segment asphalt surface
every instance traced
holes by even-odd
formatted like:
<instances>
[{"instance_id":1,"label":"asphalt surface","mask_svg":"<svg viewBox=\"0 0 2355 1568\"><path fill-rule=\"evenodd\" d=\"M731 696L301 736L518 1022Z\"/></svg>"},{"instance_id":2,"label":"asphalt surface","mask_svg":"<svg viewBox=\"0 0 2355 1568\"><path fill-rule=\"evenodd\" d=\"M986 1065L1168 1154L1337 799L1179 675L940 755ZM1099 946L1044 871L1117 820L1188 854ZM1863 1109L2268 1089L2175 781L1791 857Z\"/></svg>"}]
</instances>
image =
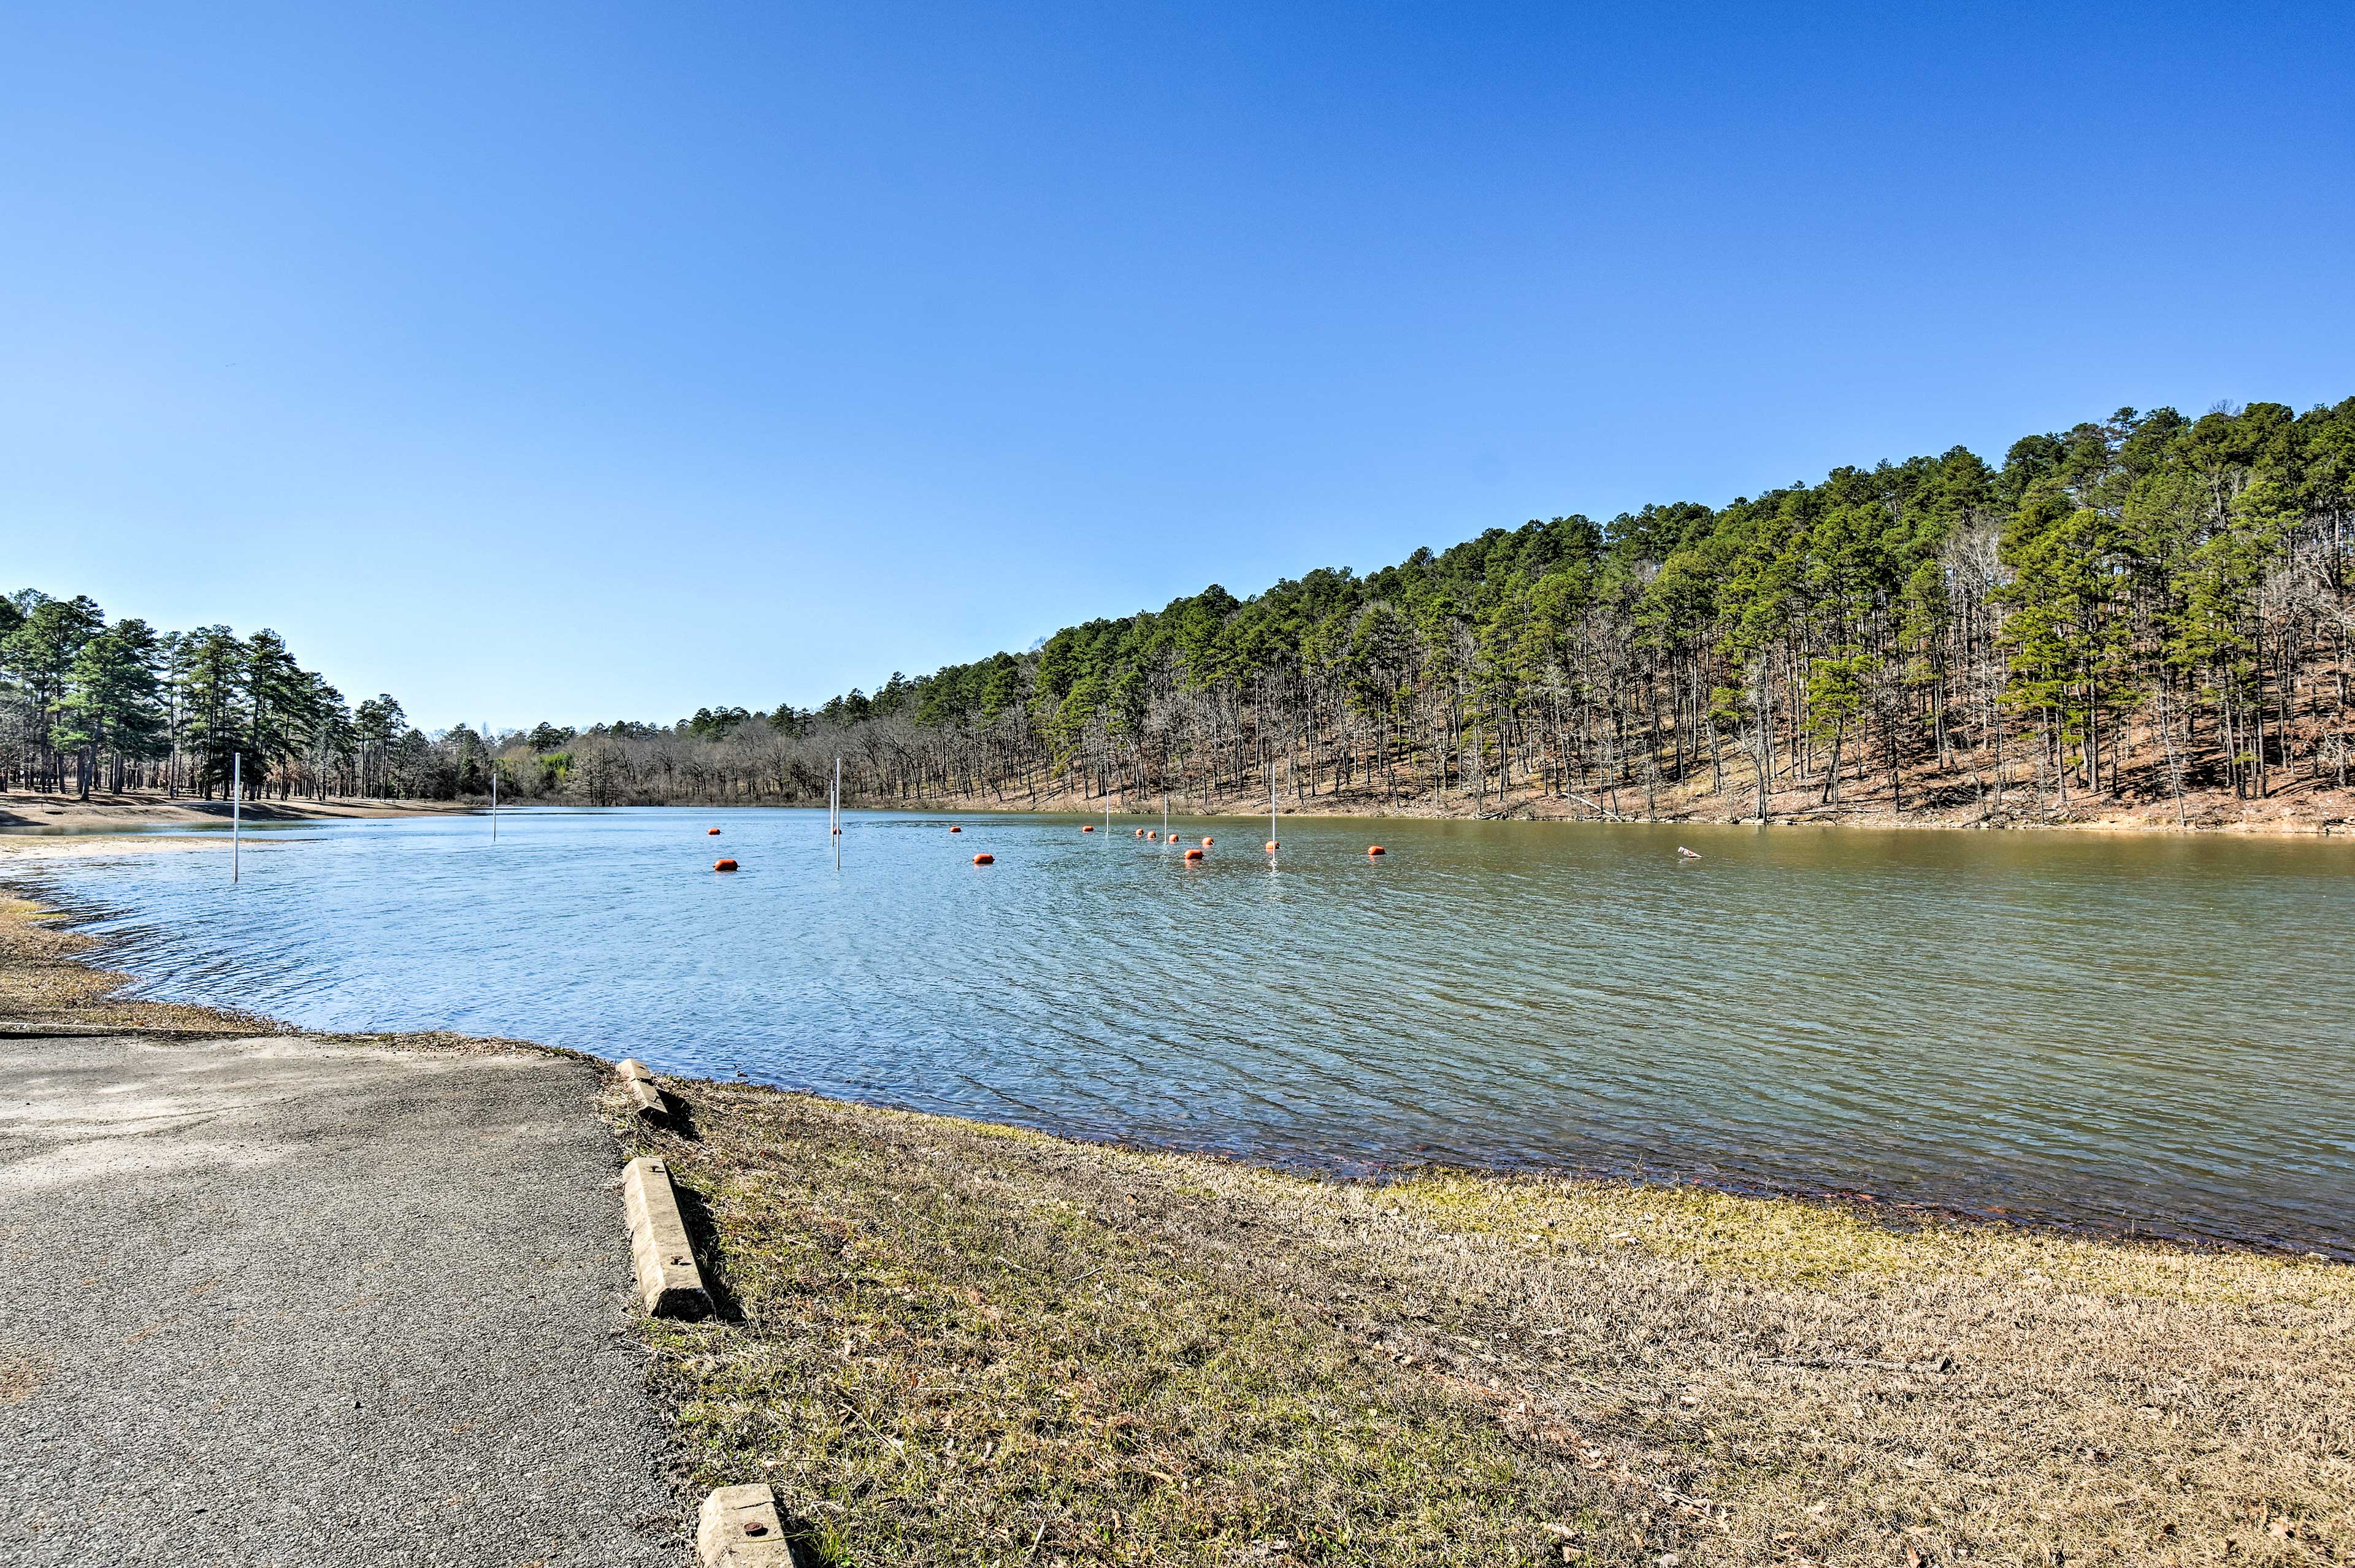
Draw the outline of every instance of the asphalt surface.
<instances>
[{"instance_id":1,"label":"asphalt surface","mask_svg":"<svg viewBox=\"0 0 2355 1568\"><path fill-rule=\"evenodd\" d=\"M618 1193L620 1151L593 1115L594 1069L562 1058L358 1050L292 1039L178 1041L155 1038L0 1039L0 1561L12 1564L679 1564L688 1560L681 1506L661 1474L662 1443L627 1328L630 1261Z\"/></svg>"}]
</instances>

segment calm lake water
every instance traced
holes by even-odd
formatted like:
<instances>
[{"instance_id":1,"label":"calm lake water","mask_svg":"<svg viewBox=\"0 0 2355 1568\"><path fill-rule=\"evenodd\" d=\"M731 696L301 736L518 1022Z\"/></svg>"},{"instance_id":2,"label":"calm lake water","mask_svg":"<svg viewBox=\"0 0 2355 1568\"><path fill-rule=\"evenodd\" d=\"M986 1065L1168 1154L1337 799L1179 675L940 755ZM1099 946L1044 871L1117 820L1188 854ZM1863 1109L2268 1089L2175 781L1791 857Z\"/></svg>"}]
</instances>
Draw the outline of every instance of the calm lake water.
<instances>
[{"instance_id":1,"label":"calm lake water","mask_svg":"<svg viewBox=\"0 0 2355 1568\"><path fill-rule=\"evenodd\" d=\"M821 812L635 810L506 815L495 847L484 818L314 825L250 836L241 885L227 883L227 850L44 863L16 880L85 913L150 997L240 1006L324 1029L444 1029L538 1040L656 1065L1049 1128L1353 1172L1433 1161L1636 1174L1802 1190L1843 1190L2028 1217L2355 1253L2355 843L2082 835L1286 820L1280 857L1262 853L1265 819L1179 819L1188 841L1219 839L1201 863L1131 837L1137 816L1082 835L1076 818L851 814L837 871Z\"/></svg>"}]
</instances>

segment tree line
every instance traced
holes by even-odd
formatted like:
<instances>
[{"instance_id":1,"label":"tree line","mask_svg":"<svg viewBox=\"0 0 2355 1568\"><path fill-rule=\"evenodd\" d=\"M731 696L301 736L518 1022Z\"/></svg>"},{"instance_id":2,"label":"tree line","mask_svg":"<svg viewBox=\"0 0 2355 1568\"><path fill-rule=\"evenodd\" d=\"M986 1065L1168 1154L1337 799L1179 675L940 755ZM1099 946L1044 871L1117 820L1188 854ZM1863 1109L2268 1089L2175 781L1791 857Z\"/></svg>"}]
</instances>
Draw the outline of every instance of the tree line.
<instances>
[{"instance_id":1,"label":"tree line","mask_svg":"<svg viewBox=\"0 0 2355 1568\"><path fill-rule=\"evenodd\" d=\"M1713 799L1733 815L1838 806L1867 791L1895 811L1977 801L1987 813L2063 810L2090 797L2175 800L2202 789L2257 799L2301 779L2343 788L2355 744L2350 711L2350 496L2355 479L2355 399L2301 413L2270 402L2187 416L2136 410L2014 443L1998 468L1964 449L1835 473L1723 505L1659 504L1599 523L1576 514L1503 529L1367 574L1322 569L1241 601L1217 585L1154 611L1062 628L1038 646L847 693L814 710L705 709L676 726L621 725L565 736L561 788L591 800L815 799L839 754L857 795L874 801L1155 802L1167 793L1208 806L1286 798L1499 812L1544 795L1611 815Z\"/></svg>"},{"instance_id":2,"label":"tree line","mask_svg":"<svg viewBox=\"0 0 2355 1568\"><path fill-rule=\"evenodd\" d=\"M410 723L398 700L384 694L352 706L317 673L303 668L279 634L266 629L241 638L225 624L162 633L136 617L112 621L88 595L62 599L28 588L0 600L0 786L78 795L142 789L212 800L239 777L250 796L397 795L452 798L471 784L487 787L486 753L470 731L430 738Z\"/></svg>"},{"instance_id":3,"label":"tree line","mask_svg":"<svg viewBox=\"0 0 2355 1568\"><path fill-rule=\"evenodd\" d=\"M602 804L821 799L839 756L852 797L875 803L1123 804L1142 809L1168 795L1208 809L1286 799L1501 813L1545 797L1608 816L1717 806L1762 816L1872 798L1896 811L1976 802L1985 813L2047 812L2091 798L2173 799L2203 790L2257 799L2298 782L2344 788L2355 742L2349 699L2355 399L2302 412L2268 402L2188 416L2135 410L2014 443L1998 468L1964 449L1834 473L1727 504L1655 504L1602 523L1574 514L1502 529L1366 574L1320 569L1241 601L1217 584L1156 610L1065 627L1034 646L837 696L814 709L708 708L671 725L630 721L483 736L463 727L428 738L384 695L353 708L267 631L241 639L219 625L172 635L30 592L0 604L0 720L16 777L38 788L152 786L211 795L241 755L247 777L277 793L465 796L485 792Z\"/></svg>"}]
</instances>

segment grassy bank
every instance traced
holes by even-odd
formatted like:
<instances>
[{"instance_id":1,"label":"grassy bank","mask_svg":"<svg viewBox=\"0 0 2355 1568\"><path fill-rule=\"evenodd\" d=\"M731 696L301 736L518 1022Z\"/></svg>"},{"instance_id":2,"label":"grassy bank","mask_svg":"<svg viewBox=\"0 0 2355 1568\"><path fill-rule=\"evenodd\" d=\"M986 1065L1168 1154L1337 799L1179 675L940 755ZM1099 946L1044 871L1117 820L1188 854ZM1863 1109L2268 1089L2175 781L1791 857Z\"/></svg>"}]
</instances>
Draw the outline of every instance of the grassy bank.
<instances>
[{"instance_id":1,"label":"grassy bank","mask_svg":"<svg viewBox=\"0 0 2355 1568\"><path fill-rule=\"evenodd\" d=\"M1866 1211L1698 1191L1444 1174L1378 1186L1314 1181L1196 1157L1135 1152L745 1087L673 1081L689 1131L647 1135L609 1106L624 1138L661 1148L700 1205L730 1315L709 1325L651 1327L656 1388L674 1413L697 1485L768 1478L829 1560L856 1563L2314 1563L2355 1552L2355 1271L2322 1264L1941 1222L1913 1229Z\"/></svg>"},{"instance_id":2,"label":"grassy bank","mask_svg":"<svg viewBox=\"0 0 2355 1568\"><path fill-rule=\"evenodd\" d=\"M1599 1563L2324 1563L2355 1560L2355 1270L2294 1259L2074 1238L1865 1209L1678 1189L1438 1173L1378 1186L1308 1179L1193 1156L1131 1151L738 1085L668 1080L681 1125L650 1131L605 1106L625 1145L662 1149L685 1186L727 1312L715 1323L641 1325L654 1394L671 1417L687 1490L756 1477L774 1484L815 1554L855 1564ZM81 939L16 900L0 906L0 1017L80 1024L253 1029L266 1021L122 1000Z\"/></svg>"}]
</instances>

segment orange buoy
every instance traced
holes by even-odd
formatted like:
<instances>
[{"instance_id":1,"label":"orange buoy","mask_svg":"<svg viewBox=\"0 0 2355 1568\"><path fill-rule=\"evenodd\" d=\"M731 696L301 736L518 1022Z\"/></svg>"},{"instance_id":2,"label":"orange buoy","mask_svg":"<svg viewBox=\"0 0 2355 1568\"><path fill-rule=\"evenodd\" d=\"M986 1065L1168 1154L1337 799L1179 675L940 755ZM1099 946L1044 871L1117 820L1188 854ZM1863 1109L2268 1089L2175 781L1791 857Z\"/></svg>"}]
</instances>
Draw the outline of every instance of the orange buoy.
<instances>
[{"instance_id":1,"label":"orange buoy","mask_svg":"<svg viewBox=\"0 0 2355 1568\"><path fill-rule=\"evenodd\" d=\"M1272 854L1277 852L1279 846L1278 841L1270 840L1264 846L1265 852Z\"/></svg>"},{"instance_id":2,"label":"orange buoy","mask_svg":"<svg viewBox=\"0 0 2355 1568\"><path fill-rule=\"evenodd\" d=\"M962 827L957 825L952 825L948 830L952 833L962 833Z\"/></svg>"},{"instance_id":3,"label":"orange buoy","mask_svg":"<svg viewBox=\"0 0 2355 1568\"><path fill-rule=\"evenodd\" d=\"M1092 825L1083 825L1080 831L1086 833L1092 833L1095 831L1095 826Z\"/></svg>"},{"instance_id":4,"label":"orange buoy","mask_svg":"<svg viewBox=\"0 0 2355 1568\"><path fill-rule=\"evenodd\" d=\"M1154 830L1146 833L1148 839L1157 841L1160 836L1157 830Z\"/></svg>"},{"instance_id":5,"label":"orange buoy","mask_svg":"<svg viewBox=\"0 0 2355 1568\"><path fill-rule=\"evenodd\" d=\"M713 868L715 871L723 872L732 872L738 869L738 862L732 859L722 859L716 861Z\"/></svg>"},{"instance_id":6,"label":"orange buoy","mask_svg":"<svg viewBox=\"0 0 2355 1568\"><path fill-rule=\"evenodd\" d=\"M1204 859L1204 851L1199 848L1188 848L1185 851L1184 859L1188 860L1199 860Z\"/></svg>"},{"instance_id":7,"label":"orange buoy","mask_svg":"<svg viewBox=\"0 0 2355 1568\"><path fill-rule=\"evenodd\" d=\"M1214 841L1211 837L1206 837L1201 841L1203 848L1211 847Z\"/></svg>"},{"instance_id":8,"label":"orange buoy","mask_svg":"<svg viewBox=\"0 0 2355 1568\"><path fill-rule=\"evenodd\" d=\"M715 827L708 829L707 831L709 836L719 836L721 830Z\"/></svg>"},{"instance_id":9,"label":"orange buoy","mask_svg":"<svg viewBox=\"0 0 2355 1568\"><path fill-rule=\"evenodd\" d=\"M1369 848L1368 853L1369 858L1382 856L1387 852L1381 845L1373 845Z\"/></svg>"},{"instance_id":10,"label":"orange buoy","mask_svg":"<svg viewBox=\"0 0 2355 1568\"><path fill-rule=\"evenodd\" d=\"M973 864L979 866L994 864L994 856L988 853L981 853L974 856Z\"/></svg>"},{"instance_id":11,"label":"orange buoy","mask_svg":"<svg viewBox=\"0 0 2355 1568\"><path fill-rule=\"evenodd\" d=\"M1135 830L1135 836L1141 837L1145 836L1145 829L1139 828Z\"/></svg>"}]
</instances>

